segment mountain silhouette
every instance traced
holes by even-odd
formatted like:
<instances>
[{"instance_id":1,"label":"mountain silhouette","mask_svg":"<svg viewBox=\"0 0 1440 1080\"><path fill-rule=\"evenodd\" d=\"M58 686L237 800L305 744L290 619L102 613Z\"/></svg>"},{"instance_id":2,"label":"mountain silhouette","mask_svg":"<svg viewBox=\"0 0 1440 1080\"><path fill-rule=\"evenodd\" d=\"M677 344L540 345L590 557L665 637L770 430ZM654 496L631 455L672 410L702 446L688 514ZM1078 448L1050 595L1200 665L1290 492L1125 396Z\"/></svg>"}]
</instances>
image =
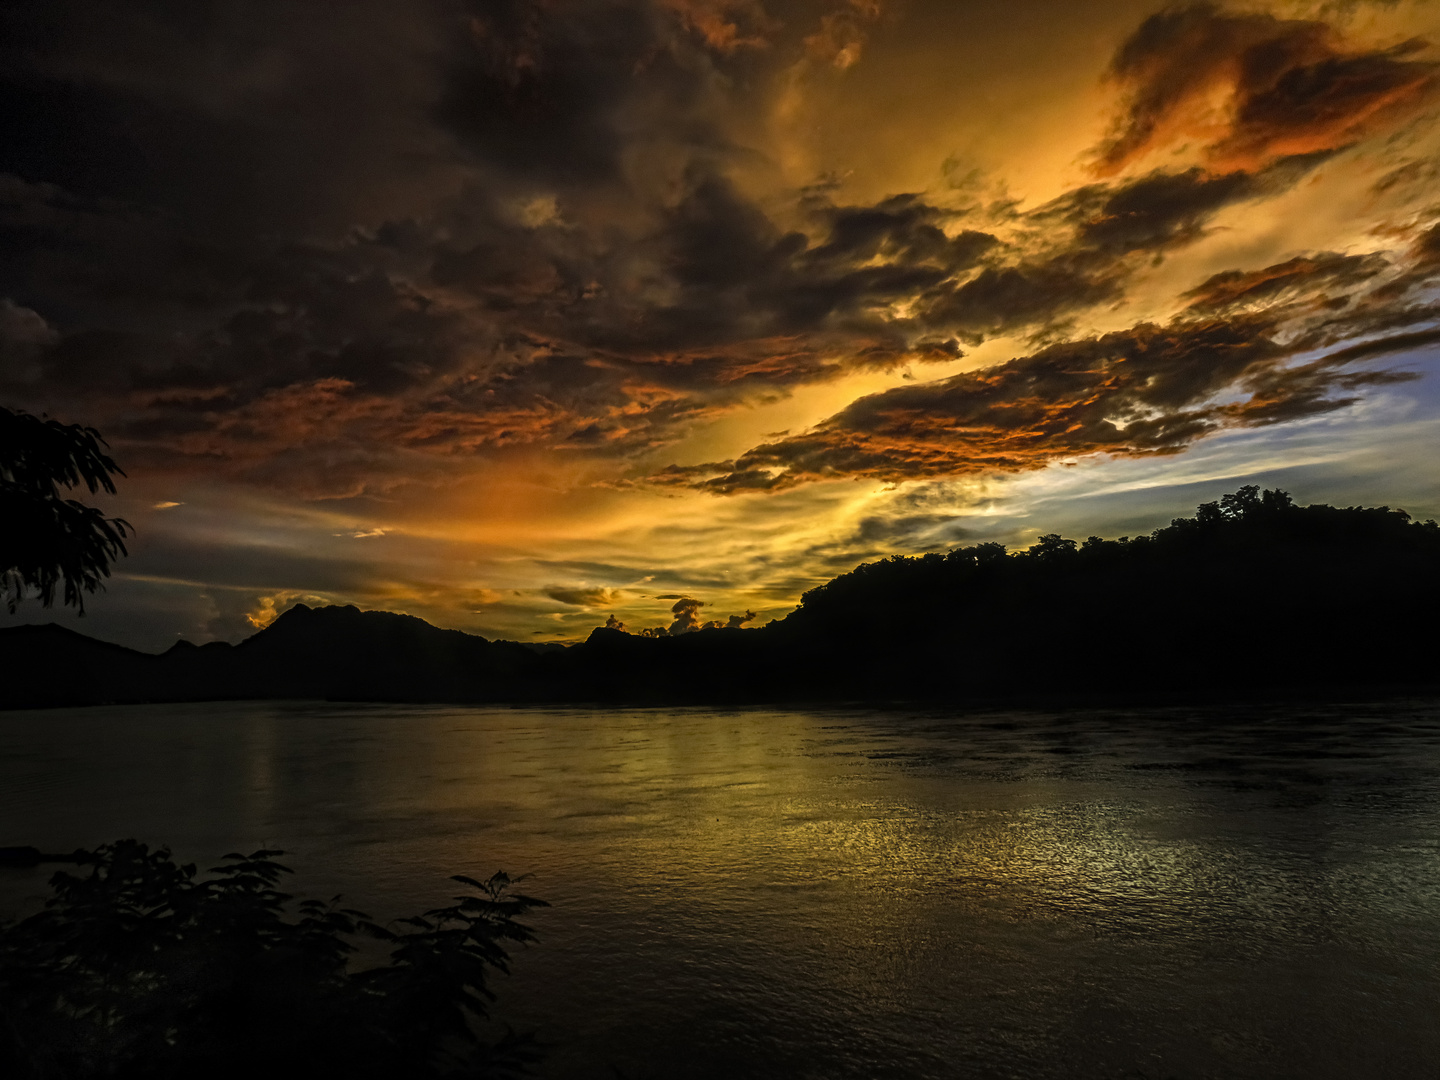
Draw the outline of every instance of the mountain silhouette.
<instances>
[{"instance_id":1,"label":"mountain silhouette","mask_svg":"<svg viewBox=\"0 0 1440 1080\"><path fill-rule=\"evenodd\" d=\"M298 603L261 631L237 645L219 642L197 646L183 640L158 656L99 642L53 624L0 629L0 652L9 667L28 675L0 686L0 704L10 708L131 702L293 698L302 699L412 701L417 702L503 700L524 690L541 658L523 646L439 628L412 616L340 606L317 608Z\"/></svg>"},{"instance_id":2,"label":"mountain silhouette","mask_svg":"<svg viewBox=\"0 0 1440 1080\"><path fill-rule=\"evenodd\" d=\"M1296 507L1284 492L1247 487L1145 536L1082 543L1049 534L1023 553L990 544L868 563L809 592L789 616L758 629L716 628L652 638L600 627L578 646L544 651L433 626L413 616L343 607L295 606L240 645L179 643L159 656L110 645L53 625L0 629L0 657L13 675L0 684L0 707L16 708L122 702L284 698L408 702L547 702L738 703L757 701L1085 699L1164 695L1195 699L1263 691L1307 694L1434 687L1440 677L1440 527L1387 508Z\"/></svg>"}]
</instances>

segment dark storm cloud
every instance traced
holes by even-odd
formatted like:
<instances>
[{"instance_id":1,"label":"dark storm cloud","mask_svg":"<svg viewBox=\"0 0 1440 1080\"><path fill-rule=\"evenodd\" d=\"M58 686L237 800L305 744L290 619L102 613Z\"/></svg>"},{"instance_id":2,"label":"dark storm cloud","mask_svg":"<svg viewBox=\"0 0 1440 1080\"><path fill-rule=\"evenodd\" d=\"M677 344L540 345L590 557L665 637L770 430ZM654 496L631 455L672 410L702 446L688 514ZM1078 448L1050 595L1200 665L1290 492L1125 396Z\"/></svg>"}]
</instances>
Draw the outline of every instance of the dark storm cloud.
<instances>
[{"instance_id":1,"label":"dark storm cloud","mask_svg":"<svg viewBox=\"0 0 1440 1080\"><path fill-rule=\"evenodd\" d=\"M0 389L9 402L86 417L139 466L202 469L319 498L372 493L538 445L597 456L649 452L728 408L857 371L956 360L965 346L1004 333L1048 342L1070 337L1090 309L1122 299L1135 273L1205 235L1223 210L1286 191L1336 147L1392 112L1430 92L1431 68L1406 49L1356 52L1323 27L1195 7L1150 19L1115 58L1114 73L1132 96L1106 161L1129 160L1162 139L1200 88L1233 71L1240 117L1215 148L1212 165L1089 183L1033 210L965 214L915 192L850 204L825 185L762 200L734 178L758 153L737 144L724 117L767 105L800 65L853 65L881 8L858 0L765 5L747 0L600 0L582 5L519 0L356 1L343 9L317 2L95 4L18 0L0 11ZM1325 278L1336 291L1364 282L1364 261L1207 282L1193 297L1194 310L1219 314ZM739 469L729 487L772 487L768 472ZM1178 64L1190 49L1200 62L1193 79ZM1440 246L1428 233L1415 240L1420 255ZM1369 326L1379 332L1387 310L1376 302Z\"/></svg>"},{"instance_id":2,"label":"dark storm cloud","mask_svg":"<svg viewBox=\"0 0 1440 1080\"><path fill-rule=\"evenodd\" d=\"M241 7L218 0L179 4L153 0L114 5L19 0L4 7L0 75L4 133L0 170L34 182L52 182L76 204L150 214L162 240L205 246L220 239L264 249L266 232L273 238L342 234L358 219L411 203L423 185L426 153L435 149L421 111L435 90L426 58L442 33L426 15L438 5L393 5L374 0L355 0L338 19L332 4L267 0Z\"/></svg>"},{"instance_id":3,"label":"dark storm cloud","mask_svg":"<svg viewBox=\"0 0 1440 1080\"><path fill-rule=\"evenodd\" d=\"M349 429L356 446L341 490L351 490L361 474L384 472L375 448L396 445L440 453L555 442L600 449L656 446L676 428L759 388L777 388L836 377L849 368L952 359L961 354L955 338L975 341L1000 330L1040 324L1118 294L1133 250L1156 251L1224 202L1202 177L1167 185L1168 201L1145 211L1154 242L1139 237L1120 245L1101 233L1102 218L1078 208L1088 200L1104 212L1147 204L1154 177L1079 200L1069 211L1073 246L1037 260L1009 262L1014 252L987 232L942 229L951 216L914 196L896 196L869 207L813 205L818 241L780 231L722 177L701 174L649 242L676 298L665 304L587 303L577 282L602 280L607 267L593 263L583 273L518 228L491 222L488 241L464 251L440 246L427 282L384 272L394 242L382 235L353 237L329 248L299 245L251 264L244 303L208 332L177 341L135 331L79 330L47 351L43 377L108 394L129 393L138 409L112 428L117 435L216 460L246 461L275 452L278 477L293 466L293 449L324 429ZM1191 203L1175 194L1180 187L1201 192ZM913 311L902 319L887 306L904 303ZM275 432L283 451L265 443L265 431Z\"/></svg>"},{"instance_id":4,"label":"dark storm cloud","mask_svg":"<svg viewBox=\"0 0 1440 1080\"><path fill-rule=\"evenodd\" d=\"M1346 363L1421 349L1440 342L1440 330L1429 329L1405 334L1400 334L1359 343L1336 351L1325 357L1324 362L1329 365Z\"/></svg>"},{"instance_id":5,"label":"dark storm cloud","mask_svg":"<svg viewBox=\"0 0 1440 1080\"><path fill-rule=\"evenodd\" d=\"M434 142L420 113L431 89L422 54L433 45L434 28L392 5L360 2L340 21L326 4L262 4L240 11L230 4L129 5L7 4L0 67L5 134L0 147L0 291L44 319L54 339L27 369L0 372L7 397L79 408L132 451L152 447L160 459L251 460L296 447L297 424L261 431L286 400L302 409L315 397L352 399L328 416L376 414L378 399L403 393L456 366L457 320L453 311L439 312L394 265L394 256L355 239L356 227L433 202Z\"/></svg>"},{"instance_id":6,"label":"dark storm cloud","mask_svg":"<svg viewBox=\"0 0 1440 1080\"><path fill-rule=\"evenodd\" d=\"M1204 236L1212 219L1228 207L1278 194L1295 185L1327 155L1319 154L1284 159L1256 172L1241 170L1215 175L1196 167L1179 172L1155 171L1134 179L1082 186L1016 219L1019 229L1047 238L1037 251L987 251L993 258L978 273L931 292L922 317L937 330L946 330L971 343L1004 332L1046 329L1083 310L1122 297L1134 272L1159 258Z\"/></svg>"},{"instance_id":7,"label":"dark storm cloud","mask_svg":"<svg viewBox=\"0 0 1440 1080\"><path fill-rule=\"evenodd\" d=\"M1179 172L1156 171L1121 184L1097 184L1084 186L1059 198L1033 215L1038 221L1062 218L1077 228L1076 243L1080 249L1111 256L1122 256L1137 252L1159 253L1199 239L1212 216L1229 206L1282 193L1296 184L1331 155L1327 151L1284 158L1258 171L1237 170L1216 174L1197 167Z\"/></svg>"},{"instance_id":8,"label":"dark storm cloud","mask_svg":"<svg viewBox=\"0 0 1440 1080\"><path fill-rule=\"evenodd\" d=\"M1411 381L1421 377L1418 373L1403 371L1343 371L1336 368L1352 359L1403 351L1410 346L1394 344L1348 357L1337 354L1307 364L1283 369L1275 368L1253 372L1242 385L1249 399L1214 410L1217 426L1243 426L1254 427L1287 422L1348 407L1359 401L1361 389ZM1429 338L1440 341L1440 333Z\"/></svg>"},{"instance_id":9,"label":"dark storm cloud","mask_svg":"<svg viewBox=\"0 0 1440 1080\"><path fill-rule=\"evenodd\" d=\"M1112 173L1167 141L1198 135L1205 140L1204 152L1210 163L1255 168L1281 157L1338 149L1430 101L1435 89L1436 64L1415 58L1428 44L1414 39L1385 49L1353 48L1333 28L1320 21L1283 20L1267 14L1230 11L1210 3L1169 8L1147 19L1115 55L1109 75L1128 92L1127 106L1114 132L1097 153L1096 168L1103 173ZM1229 98L1220 131L1213 114L1213 98L1217 92Z\"/></svg>"},{"instance_id":10,"label":"dark storm cloud","mask_svg":"<svg viewBox=\"0 0 1440 1080\"><path fill-rule=\"evenodd\" d=\"M807 255L805 237L781 233L724 178L720 163L736 152L713 121L717 100L729 93L716 65L741 70L775 26L755 4L715 3L356 3L339 19L330 5L273 3L246 9L203 2L134 4L122 14L78 4L22 3L6 7L0 74L7 137L0 149L0 293L6 301L4 394L18 402L78 410L104 426L135 460L205 463L254 480L346 494L390 471L414 475L414 454L445 455L539 443L597 450L649 447L750 392L836 377L849 361L872 366L956 355L954 341L898 332L872 310L952 273L989 239L944 236L926 206L832 209L829 246ZM659 202L631 177L637 152L683 163L680 198ZM864 251L882 248L893 265L863 270Z\"/></svg>"},{"instance_id":11,"label":"dark storm cloud","mask_svg":"<svg viewBox=\"0 0 1440 1080\"><path fill-rule=\"evenodd\" d=\"M464 5L470 16L468 41L457 44L436 115L480 161L546 180L583 181L616 176L625 142L615 120L633 82L633 71L654 52L654 34L645 8L631 3L595 3L560 7L523 0L485 0Z\"/></svg>"},{"instance_id":12,"label":"dark storm cloud","mask_svg":"<svg viewBox=\"0 0 1440 1080\"><path fill-rule=\"evenodd\" d=\"M1294 184L1322 159L1318 156L1283 160L1258 173L1158 172L1124 182L1091 184L1007 223L1020 237L1008 242L913 194L892 196L870 206L836 205L815 194L804 202L814 231L784 233L724 177L697 170L690 175L686 193L652 241L673 287L674 301L633 312L620 334L606 325L593 339L633 362L654 351L654 379L678 388L696 389L756 379L780 386L838 375L837 354L851 367L956 358L960 341L977 343L994 334L1046 328L1072 314L1121 296L1131 274L1154 258L1202 236L1209 221L1225 207L1279 193ZM765 361L758 365L745 355L747 345L760 344Z\"/></svg>"}]
</instances>

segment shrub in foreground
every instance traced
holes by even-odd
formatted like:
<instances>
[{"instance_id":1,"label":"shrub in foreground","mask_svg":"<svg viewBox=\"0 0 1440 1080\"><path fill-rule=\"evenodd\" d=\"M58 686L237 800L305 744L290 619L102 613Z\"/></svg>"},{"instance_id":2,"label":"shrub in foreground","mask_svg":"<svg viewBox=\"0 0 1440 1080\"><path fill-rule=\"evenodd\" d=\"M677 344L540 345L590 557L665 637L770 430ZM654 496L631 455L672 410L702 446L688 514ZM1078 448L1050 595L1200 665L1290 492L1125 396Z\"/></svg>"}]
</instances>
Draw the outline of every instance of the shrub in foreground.
<instances>
[{"instance_id":1,"label":"shrub in foreground","mask_svg":"<svg viewBox=\"0 0 1440 1080\"><path fill-rule=\"evenodd\" d=\"M276 887L287 868L274 861L280 850L230 855L207 878L198 878L195 865L176 865L168 850L126 840L77 854L89 873L55 873L44 910L0 928L0 1075L21 1080L47 1078L309 1077L392 1078L512 1076L524 1073L536 1056L532 1042L509 1032L494 1038L481 1033L493 995L486 982L491 970L508 971L507 945L532 941L534 933L516 919L544 902L511 891L512 881L501 872L484 881L461 876L450 879L468 888L453 904L381 927L361 912L310 899L296 904ZM389 949L389 963L356 971L348 963L359 935L378 939Z\"/></svg>"}]
</instances>

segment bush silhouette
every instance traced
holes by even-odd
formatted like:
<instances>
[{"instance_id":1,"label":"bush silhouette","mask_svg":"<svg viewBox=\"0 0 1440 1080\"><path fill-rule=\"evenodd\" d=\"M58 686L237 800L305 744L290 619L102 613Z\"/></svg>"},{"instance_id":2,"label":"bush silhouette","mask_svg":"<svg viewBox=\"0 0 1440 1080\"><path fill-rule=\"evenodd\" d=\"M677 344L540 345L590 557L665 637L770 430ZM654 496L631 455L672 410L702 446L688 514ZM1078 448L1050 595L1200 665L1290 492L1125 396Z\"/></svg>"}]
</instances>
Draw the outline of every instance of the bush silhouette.
<instances>
[{"instance_id":1,"label":"bush silhouette","mask_svg":"<svg viewBox=\"0 0 1440 1080\"><path fill-rule=\"evenodd\" d=\"M522 1074L537 1056L530 1040L510 1033L488 1040L477 1029L494 997L486 982L491 969L508 971L506 946L534 939L518 918L544 902L511 892L512 881L501 872L484 881L461 876L451 878L469 890L453 904L382 928L362 912L312 900L301 902L290 917L291 897L275 888L287 868L272 860L279 850L227 856L210 878L197 879L195 865L176 865L168 851L126 839L76 856L91 866L88 874L55 873L52 895L41 912L0 928L0 1075L21 1080L48 1078L310 1077L403 1078L512 1076ZM353 972L347 964L360 934L389 945L389 963Z\"/></svg>"}]
</instances>

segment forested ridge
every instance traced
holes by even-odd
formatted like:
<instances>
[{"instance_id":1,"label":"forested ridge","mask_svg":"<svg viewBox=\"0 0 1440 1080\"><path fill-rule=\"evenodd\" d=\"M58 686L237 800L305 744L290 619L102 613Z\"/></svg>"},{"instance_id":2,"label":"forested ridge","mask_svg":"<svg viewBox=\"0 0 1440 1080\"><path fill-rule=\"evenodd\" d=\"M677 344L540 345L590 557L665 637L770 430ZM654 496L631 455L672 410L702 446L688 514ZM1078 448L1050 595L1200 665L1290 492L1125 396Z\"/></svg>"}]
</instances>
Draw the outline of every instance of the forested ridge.
<instances>
[{"instance_id":1,"label":"forested ridge","mask_svg":"<svg viewBox=\"0 0 1440 1080\"><path fill-rule=\"evenodd\" d=\"M901 680L895 665L913 665L910 678L929 693L964 695L966 685L1001 692L1036 687L1058 692L1164 686L1179 690L1239 686L1428 681L1435 677L1436 605L1440 598L1440 526L1385 507L1296 506L1287 493L1250 485L1146 535L1078 542L1051 533L1023 552L1009 553L995 543L912 557L900 556L863 565L805 594L798 609L775 627L812 662L827 667L824 652L872 660L870 673L847 673L837 664L830 676L874 688Z\"/></svg>"},{"instance_id":2,"label":"forested ridge","mask_svg":"<svg viewBox=\"0 0 1440 1080\"><path fill-rule=\"evenodd\" d=\"M1008 554L1003 544L988 543L918 556L899 556L863 565L806 593L792 620L828 619L876 614L908 605L920 608L940 590L951 597L977 599L995 589L1050 587L1092 579L1118 586L1122 578L1174 577L1178 589L1193 587L1193 575L1203 573L1247 577L1264 570L1276 575L1271 584L1292 580L1317 589L1338 574L1359 585L1368 574L1377 584L1397 571L1393 562L1381 567L1376 559L1403 559L1416 575L1434 574L1440 554L1440 526L1432 520L1417 524L1403 509L1295 505L1287 493L1251 486L1198 507L1194 517L1181 517L1149 534L1108 540L1093 536L1081 543L1055 534L1044 535L1028 550ZM1226 592L1238 593L1239 579L1228 578Z\"/></svg>"}]
</instances>

